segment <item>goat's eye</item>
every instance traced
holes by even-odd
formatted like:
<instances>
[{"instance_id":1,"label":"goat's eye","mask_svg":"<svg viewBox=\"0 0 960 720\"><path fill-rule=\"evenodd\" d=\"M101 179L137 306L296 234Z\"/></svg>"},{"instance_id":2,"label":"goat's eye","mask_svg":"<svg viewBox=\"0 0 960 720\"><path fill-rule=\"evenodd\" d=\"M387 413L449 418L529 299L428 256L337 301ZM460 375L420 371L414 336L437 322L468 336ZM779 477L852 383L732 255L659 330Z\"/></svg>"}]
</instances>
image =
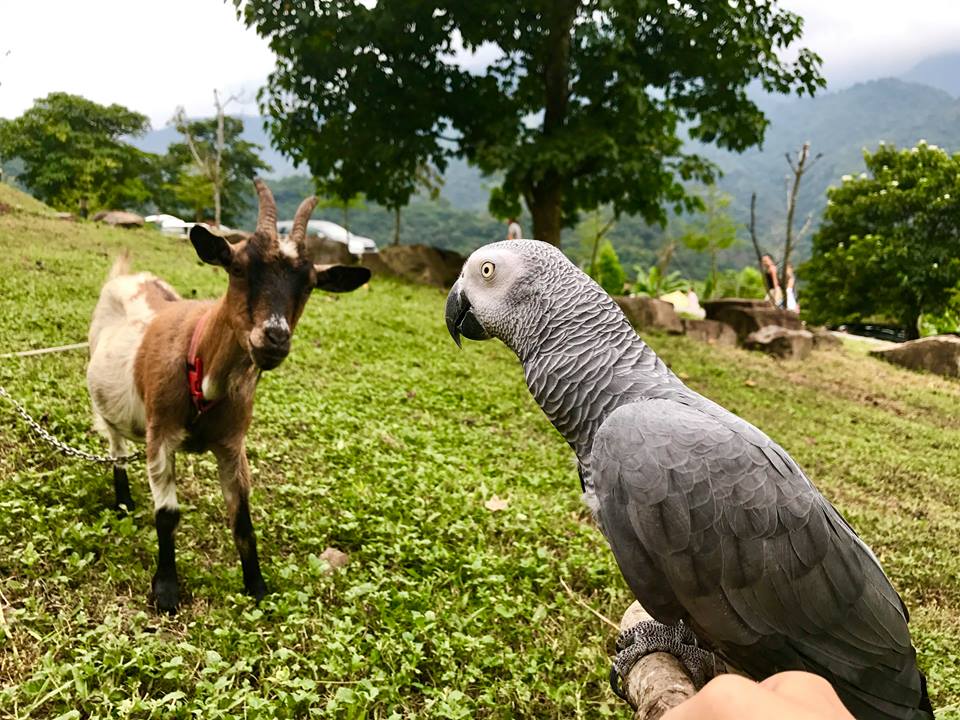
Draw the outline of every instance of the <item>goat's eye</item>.
<instances>
[{"instance_id":1,"label":"goat's eye","mask_svg":"<svg viewBox=\"0 0 960 720\"><path fill-rule=\"evenodd\" d=\"M231 276L242 279L244 277L244 273L243 268L236 264L232 264L229 269L229 272Z\"/></svg>"},{"instance_id":2,"label":"goat's eye","mask_svg":"<svg viewBox=\"0 0 960 720\"><path fill-rule=\"evenodd\" d=\"M480 272L481 276L485 279L489 279L493 276L495 269L495 263L488 261L485 262L480 265Z\"/></svg>"}]
</instances>

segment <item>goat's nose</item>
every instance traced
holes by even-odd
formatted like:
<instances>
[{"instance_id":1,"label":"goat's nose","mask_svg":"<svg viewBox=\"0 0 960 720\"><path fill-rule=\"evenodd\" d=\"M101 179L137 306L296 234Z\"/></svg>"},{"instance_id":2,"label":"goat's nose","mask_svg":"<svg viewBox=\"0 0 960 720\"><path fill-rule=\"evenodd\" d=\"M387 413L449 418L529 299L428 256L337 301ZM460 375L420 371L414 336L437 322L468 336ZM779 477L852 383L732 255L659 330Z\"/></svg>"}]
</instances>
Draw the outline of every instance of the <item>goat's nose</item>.
<instances>
[{"instance_id":1,"label":"goat's nose","mask_svg":"<svg viewBox=\"0 0 960 720\"><path fill-rule=\"evenodd\" d=\"M284 347L289 343L290 337L290 333L289 329L280 325L268 325L265 329L265 335L270 344L276 347Z\"/></svg>"}]
</instances>

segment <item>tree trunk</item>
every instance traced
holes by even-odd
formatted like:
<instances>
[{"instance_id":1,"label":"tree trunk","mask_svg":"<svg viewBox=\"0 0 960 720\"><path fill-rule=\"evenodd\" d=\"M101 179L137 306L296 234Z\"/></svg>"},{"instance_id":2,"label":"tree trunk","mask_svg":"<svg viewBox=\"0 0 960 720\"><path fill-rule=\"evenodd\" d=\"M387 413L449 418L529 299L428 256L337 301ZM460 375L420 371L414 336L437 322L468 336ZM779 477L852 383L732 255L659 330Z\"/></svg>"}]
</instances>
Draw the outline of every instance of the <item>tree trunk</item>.
<instances>
[{"instance_id":1,"label":"tree trunk","mask_svg":"<svg viewBox=\"0 0 960 720\"><path fill-rule=\"evenodd\" d=\"M221 102L216 88L214 94L217 113L217 123L215 157L212 175L214 206L214 225L219 228L221 224L221 195L223 182L221 173L223 152L225 143L224 114L224 106Z\"/></svg>"},{"instance_id":2,"label":"tree trunk","mask_svg":"<svg viewBox=\"0 0 960 720\"><path fill-rule=\"evenodd\" d=\"M214 210L214 225L219 228L221 224L221 195L219 186L215 183L213 188Z\"/></svg>"},{"instance_id":3,"label":"tree trunk","mask_svg":"<svg viewBox=\"0 0 960 720\"><path fill-rule=\"evenodd\" d=\"M793 227L798 192L803 175L810 168L807 164L809 157L810 141L804 143L797 155L797 164L793 164L788 153L787 159L793 173L793 183L789 191L787 199L787 212L784 251L781 263L781 271L780 284L784 297L784 308L786 304L787 271L794 242Z\"/></svg>"},{"instance_id":4,"label":"tree trunk","mask_svg":"<svg viewBox=\"0 0 960 720\"><path fill-rule=\"evenodd\" d=\"M543 68L544 102L543 137L549 138L561 132L564 128L570 96L570 55L572 40L572 30L579 6L578 0L556 0L549 4L548 34L545 40L545 60ZM532 193L533 202L529 209L533 218L533 237L560 248L562 219L561 206L564 180L556 169L552 168L546 171L542 179L534 185Z\"/></svg>"},{"instance_id":5,"label":"tree trunk","mask_svg":"<svg viewBox=\"0 0 960 720\"><path fill-rule=\"evenodd\" d=\"M562 217L561 208L562 193L559 180L556 173L551 170L543 181L534 188L532 195L533 202L529 207L533 220L533 238L546 242L559 248L561 244Z\"/></svg>"},{"instance_id":6,"label":"tree trunk","mask_svg":"<svg viewBox=\"0 0 960 720\"><path fill-rule=\"evenodd\" d=\"M763 254L760 248L756 233L756 203L757 195L754 191L751 196L750 211L750 223L749 230L752 243L755 251L759 269L763 273L764 271L762 258Z\"/></svg>"},{"instance_id":7,"label":"tree trunk","mask_svg":"<svg viewBox=\"0 0 960 720\"><path fill-rule=\"evenodd\" d=\"M906 311L906 314L904 327L907 340L912 340L919 339L920 335L919 328L919 323L921 318L922 312L919 308L915 309L911 308Z\"/></svg>"},{"instance_id":8,"label":"tree trunk","mask_svg":"<svg viewBox=\"0 0 960 720\"><path fill-rule=\"evenodd\" d=\"M394 232L393 245L398 246L400 243L401 219L401 208L398 206L394 211L395 215Z\"/></svg>"}]
</instances>

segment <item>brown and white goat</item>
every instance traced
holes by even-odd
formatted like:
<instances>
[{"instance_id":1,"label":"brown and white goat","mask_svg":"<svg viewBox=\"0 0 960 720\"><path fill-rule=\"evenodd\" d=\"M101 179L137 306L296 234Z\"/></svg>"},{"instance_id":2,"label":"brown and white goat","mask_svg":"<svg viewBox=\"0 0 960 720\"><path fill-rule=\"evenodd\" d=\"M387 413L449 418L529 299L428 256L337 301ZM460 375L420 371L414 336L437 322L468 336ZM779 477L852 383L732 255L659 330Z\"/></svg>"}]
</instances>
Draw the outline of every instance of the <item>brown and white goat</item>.
<instances>
[{"instance_id":1,"label":"brown and white goat","mask_svg":"<svg viewBox=\"0 0 960 720\"><path fill-rule=\"evenodd\" d=\"M173 613L180 599L175 561L174 532L180 519L175 484L175 451L213 452L218 464L219 478L243 572L245 590L259 600L266 594L249 511L250 475L245 449L245 435L251 420L254 393L260 371L276 368L289 353L291 335L313 288L336 292L352 291L369 280L370 271L361 267L314 265L307 257L304 243L307 224L317 198L306 199L298 209L289 238L278 239L274 198L265 183L255 180L260 210L255 234L234 245L198 224L190 231L190 239L201 261L226 268L230 280L226 293L216 301L183 300L168 284L146 271L131 275L125 256L117 261L96 305L89 334L91 356L87 376L96 427L105 434L115 457L126 454L126 440L146 442L147 473L153 499L158 540L158 566L151 585L158 609ZM117 507L133 508L125 466L113 467Z\"/></svg>"}]
</instances>

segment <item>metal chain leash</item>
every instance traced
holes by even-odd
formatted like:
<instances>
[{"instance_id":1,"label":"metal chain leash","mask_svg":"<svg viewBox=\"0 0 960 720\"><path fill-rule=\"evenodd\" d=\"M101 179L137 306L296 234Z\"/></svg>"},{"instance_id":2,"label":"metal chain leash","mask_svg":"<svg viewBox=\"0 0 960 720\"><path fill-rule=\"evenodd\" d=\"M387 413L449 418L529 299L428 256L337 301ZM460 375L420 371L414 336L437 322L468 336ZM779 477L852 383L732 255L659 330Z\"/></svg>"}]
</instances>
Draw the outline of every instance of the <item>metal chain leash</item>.
<instances>
[{"instance_id":1,"label":"metal chain leash","mask_svg":"<svg viewBox=\"0 0 960 720\"><path fill-rule=\"evenodd\" d=\"M17 413L31 428L38 436L65 455L82 459L95 463L108 464L121 464L138 459L142 456L142 452L138 451L131 454L117 457L106 455L100 455L70 446L53 436L37 421L27 412L23 405L11 396L4 387L0 385L0 397L6 398L14 407Z\"/></svg>"}]
</instances>

